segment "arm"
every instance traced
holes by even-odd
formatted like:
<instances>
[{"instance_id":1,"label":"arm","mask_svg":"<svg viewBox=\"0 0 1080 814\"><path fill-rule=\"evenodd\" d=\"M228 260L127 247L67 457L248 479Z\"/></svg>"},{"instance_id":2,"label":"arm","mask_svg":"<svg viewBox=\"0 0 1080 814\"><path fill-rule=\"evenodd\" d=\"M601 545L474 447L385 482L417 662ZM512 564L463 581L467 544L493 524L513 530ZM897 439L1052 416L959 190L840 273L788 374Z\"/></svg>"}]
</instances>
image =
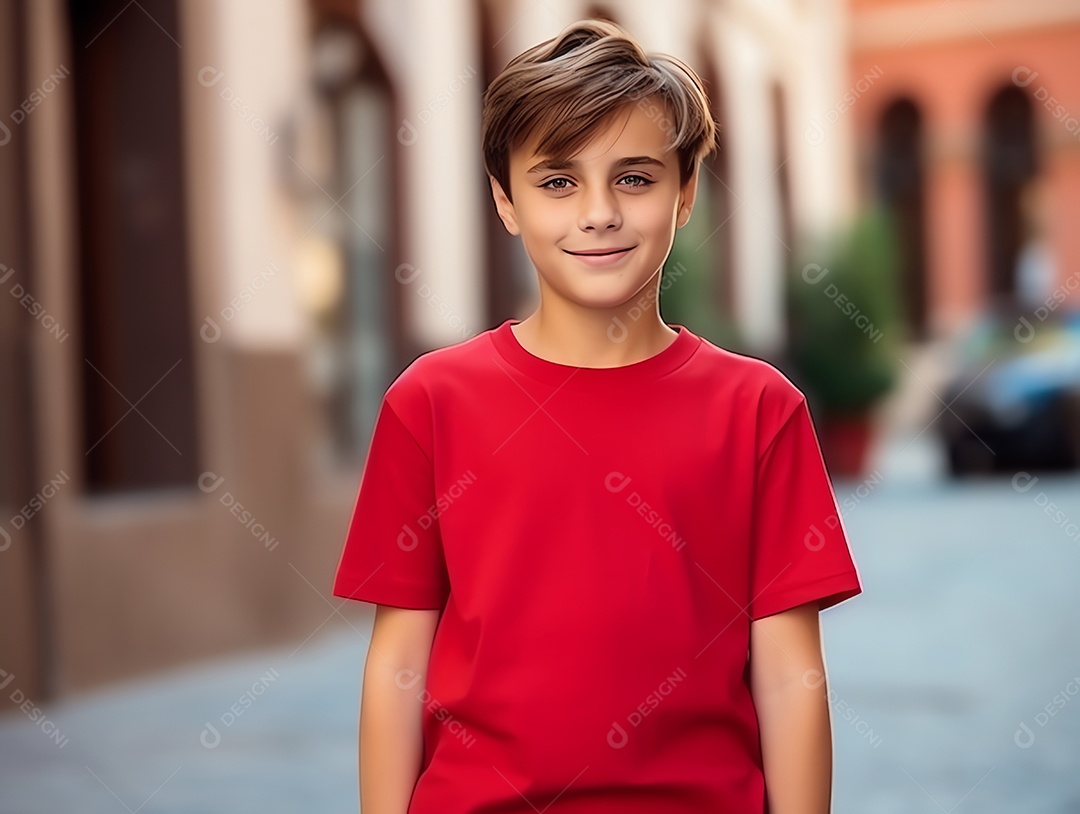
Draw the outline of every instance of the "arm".
<instances>
[{"instance_id":1,"label":"arm","mask_svg":"<svg viewBox=\"0 0 1080 814\"><path fill-rule=\"evenodd\" d=\"M751 622L750 646L751 690L759 720L765 778L770 814L829 814L831 801L832 765L831 721L824 681L825 670L817 603L811 602Z\"/></svg>"},{"instance_id":2,"label":"arm","mask_svg":"<svg viewBox=\"0 0 1080 814\"><path fill-rule=\"evenodd\" d=\"M377 604L373 631L364 672L359 725L359 778L361 810L366 814L406 814L415 784L419 774L423 751L421 720L424 684L431 647L440 611L409 609Z\"/></svg>"}]
</instances>

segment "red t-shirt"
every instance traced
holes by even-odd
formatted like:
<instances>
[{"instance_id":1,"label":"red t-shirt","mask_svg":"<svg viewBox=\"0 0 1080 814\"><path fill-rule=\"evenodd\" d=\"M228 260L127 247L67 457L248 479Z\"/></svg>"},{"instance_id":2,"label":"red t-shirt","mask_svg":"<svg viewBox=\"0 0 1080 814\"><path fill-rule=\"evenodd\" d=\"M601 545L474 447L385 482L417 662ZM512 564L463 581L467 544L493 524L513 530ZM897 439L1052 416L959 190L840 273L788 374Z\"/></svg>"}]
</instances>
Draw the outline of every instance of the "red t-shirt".
<instances>
[{"instance_id":1,"label":"red t-shirt","mask_svg":"<svg viewBox=\"0 0 1080 814\"><path fill-rule=\"evenodd\" d=\"M424 756L408 814L534 814L552 805L552 814L748 814L767 811L758 724L748 684L749 622L813 600L827 608L863 590L803 394L768 362L722 349L676 324L678 336L666 349L643 361L615 368L575 368L539 358L520 346L507 321L470 339L420 355L388 388L376 424L332 593L340 597L409 608L443 609L432 647L427 677L411 677L423 706Z\"/></svg>"}]
</instances>

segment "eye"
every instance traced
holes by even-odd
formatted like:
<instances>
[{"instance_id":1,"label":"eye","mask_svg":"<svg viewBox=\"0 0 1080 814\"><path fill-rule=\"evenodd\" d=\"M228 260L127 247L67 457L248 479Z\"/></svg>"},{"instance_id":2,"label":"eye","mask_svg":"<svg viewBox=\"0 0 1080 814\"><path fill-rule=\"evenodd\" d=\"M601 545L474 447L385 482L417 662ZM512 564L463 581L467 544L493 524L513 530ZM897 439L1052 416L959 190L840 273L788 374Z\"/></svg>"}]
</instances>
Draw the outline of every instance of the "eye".
<instances>
[{"instance_id":1,"label":"eye","mask_svg":"<svg viewBox=\"0 0 1080 814\"><path fill-rule=\"evenodd\" d=\"M622 186L637 189L657 183L643 175L625 175L617 181ZM566 190L570 188L571 182L569 178L558 177L546 180L540 185L540 189ZM632 184L622 184L622 181L633 181Z\"/></svg>"},{"instance_id":2,"label":"eye","mask_svg":"<svg viewBox=\"0 0 1080 814\"><path fill-rule=\"evenodd\" d=\"M548 186L560 181L564 182L568 182L568 179L561 177L556 177L545 182L539 185L540 188L549 189L562 190L568 188L564 186Z\"/></svg>"}]
</instances>

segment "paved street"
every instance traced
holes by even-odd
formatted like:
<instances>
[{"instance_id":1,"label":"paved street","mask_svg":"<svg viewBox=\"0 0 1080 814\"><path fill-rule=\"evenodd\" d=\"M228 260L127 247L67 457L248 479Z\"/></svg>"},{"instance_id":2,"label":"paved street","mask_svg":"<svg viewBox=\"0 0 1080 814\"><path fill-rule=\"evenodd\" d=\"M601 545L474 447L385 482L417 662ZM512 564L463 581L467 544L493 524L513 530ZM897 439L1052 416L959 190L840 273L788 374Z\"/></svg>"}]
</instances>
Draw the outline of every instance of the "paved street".
<instances>
[{"instance_id":1,"label":"paved street","mask_svg":"<svg viewBox=\"0 0 1080 814\"><path fill-rule=\"evenodd\" d=\"M921 812L1063 814L1080 811L1080 589L1080 477L1050 474L1015 486L1009 477L955 485L941 479L935 450L926 438L893 444L875 461L880 477L837 485L867 592L823 615L833 706L836 767L835 811L839 814L917 814ZM217 812L355 812L355 729L364 641L344 623L307 643L122 686L42 711L45 721L15 713L0 721L0 813L19 814L71 811L119 814L126 811L213 814Z\"/></svg>"},{"instance_id":2,"label":"paved street","mask_svg":"<svg viewBox=\"0 0 1080 814\"><path fill-rule=\"evenodd\" d=\"M1013 481L1007 476L987 482L952 484L938 480L920 482L903 468L845 514L866 588L864 595L825 614L827 660L832 680L836 774L835 810L843 814L946 812L1057 814L1080 811L1080 590L1080 478L1066 474Z\"/></svg>"}]
</instances>

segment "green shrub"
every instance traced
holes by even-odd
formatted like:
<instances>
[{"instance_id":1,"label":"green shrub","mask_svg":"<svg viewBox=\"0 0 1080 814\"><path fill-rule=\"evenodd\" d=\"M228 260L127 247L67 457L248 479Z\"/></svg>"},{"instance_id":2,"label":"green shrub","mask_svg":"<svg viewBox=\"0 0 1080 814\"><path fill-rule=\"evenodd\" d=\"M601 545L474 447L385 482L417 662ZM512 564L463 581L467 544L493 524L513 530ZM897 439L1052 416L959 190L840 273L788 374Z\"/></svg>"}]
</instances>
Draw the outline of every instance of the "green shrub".
<instances>
[{"instance_id":1,"label":"green shrub","mask_svg":"<svg viewBox=\"0 0 1080 814\"><path fill-rule=\"evenodd\" d=\"M901 311L896 277L898 268L892 227L885 213L875 209L860 216L845 234L829 242L824 251L806 253L790 272L788 285L789 357L800 384L822 410L832 413L855 413L867 411L890 391L896 381Z\"/></svg>"}]
</instances>

